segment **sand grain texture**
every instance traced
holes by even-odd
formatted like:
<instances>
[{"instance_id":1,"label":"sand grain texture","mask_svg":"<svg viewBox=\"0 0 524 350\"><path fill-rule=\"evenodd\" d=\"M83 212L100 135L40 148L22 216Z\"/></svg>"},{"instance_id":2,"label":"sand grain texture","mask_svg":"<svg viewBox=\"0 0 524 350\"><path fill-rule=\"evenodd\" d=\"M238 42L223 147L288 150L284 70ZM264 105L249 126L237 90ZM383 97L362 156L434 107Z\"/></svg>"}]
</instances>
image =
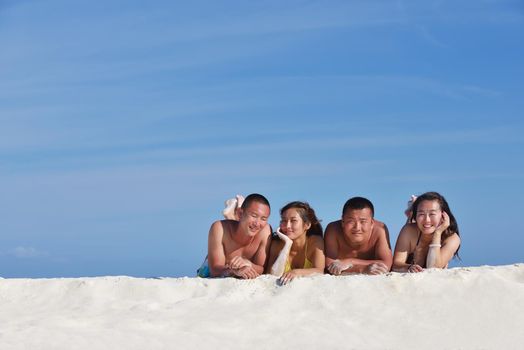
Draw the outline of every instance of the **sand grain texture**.
<instances>
[{"instance_id":1,"label":"sand grain texture","mask_svg":"<svg viewBox=\"0 0 524 350\"><path fill-rule=\"evenodd\" d=\"M126 277L108 277L65 279L0 279L0 349L174 349L178 348L209 349L420 349L511 349L524 347L524 264L493 267L489 266L426 271L420 274L391 274L383 276L357 276L335 277L325 275L299 279L286 286L280 287L273 276L263 276L255 280L180 278L146 279Z\"/></svg>"}]
</instances>

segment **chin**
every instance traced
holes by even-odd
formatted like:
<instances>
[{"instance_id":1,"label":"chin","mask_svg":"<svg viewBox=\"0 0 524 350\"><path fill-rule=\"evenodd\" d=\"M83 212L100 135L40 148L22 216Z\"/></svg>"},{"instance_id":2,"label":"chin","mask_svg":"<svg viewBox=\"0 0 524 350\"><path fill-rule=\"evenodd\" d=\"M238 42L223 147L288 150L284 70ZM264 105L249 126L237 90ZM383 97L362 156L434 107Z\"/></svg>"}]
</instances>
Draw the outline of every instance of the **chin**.
<instances>
[{"instance_id":1,"label":"chin","mask_svg":"<svg viewBox=\"0 0 524 350\"><path fill-rule=\"evenodd\" d=\"M253 230L248 230L249 235L251 236L255 236L262 230L258 230L252 231Z\"/></svg>"},{"instance_id":2,"label":"chin","mask_svg":"<svg viewBox=\"0 0 524 350\"><path fill-rule=\"evenodd\" d=\"M349 240L353 243L362 243L364 241L364 237L353 237Z\"/></svg>"}]
</instances>

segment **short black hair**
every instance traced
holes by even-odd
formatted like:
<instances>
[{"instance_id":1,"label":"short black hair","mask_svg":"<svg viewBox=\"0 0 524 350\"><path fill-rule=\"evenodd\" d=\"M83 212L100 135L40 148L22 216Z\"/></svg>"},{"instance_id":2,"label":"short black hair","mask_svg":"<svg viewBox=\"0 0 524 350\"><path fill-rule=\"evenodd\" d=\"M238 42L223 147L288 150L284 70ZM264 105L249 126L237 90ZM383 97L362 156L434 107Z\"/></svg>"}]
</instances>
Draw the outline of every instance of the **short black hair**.
<instances>
[{"instance_id":1,"label":"short black hair","mask_svg":"<svg viewBox=\"0 0 524 350\"><path fill-rule=\"evenodd\" d=\"M241 206L241 207L244 211L252 202L256 202L267 205L271 209L270 204L266 197L260 194L256 193L252 193L247 196L244 200Z\"/></svg>"},{"instance_id":2,"label":"short black hair","mask_svg":"<svg viewBox=\"0 0 524 350\"><path fill-rule=\"evenodd\" d=\"M346 212L346 211L350 209L357 210L368 208L371 210L372 217L374 217L374 207L371 201L363 197L353 197L346 201L343 208L342 213L343 217Z\"/></svg>"}]
</instances>

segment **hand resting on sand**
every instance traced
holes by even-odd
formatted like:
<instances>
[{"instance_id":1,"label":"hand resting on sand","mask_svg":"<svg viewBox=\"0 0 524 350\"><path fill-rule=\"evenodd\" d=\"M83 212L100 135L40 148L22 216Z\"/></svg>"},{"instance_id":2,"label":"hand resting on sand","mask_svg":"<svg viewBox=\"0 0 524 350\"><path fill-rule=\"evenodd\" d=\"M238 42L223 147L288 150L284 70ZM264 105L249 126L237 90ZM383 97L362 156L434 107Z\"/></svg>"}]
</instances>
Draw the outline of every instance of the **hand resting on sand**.
<instances>
[{"instance_id":1,"label":"hand resting on sand","mask_svg":"<svg viewBox=\"0 0 524 350\"><path fill-rule=\"evenodd\" d=\"M349 263L345 263L337 259L338 260L333 261L327 268L330 273L334 275L341 275L343 271L347 270L353 266L353 264Z\"/></svg>"}]
</instances>

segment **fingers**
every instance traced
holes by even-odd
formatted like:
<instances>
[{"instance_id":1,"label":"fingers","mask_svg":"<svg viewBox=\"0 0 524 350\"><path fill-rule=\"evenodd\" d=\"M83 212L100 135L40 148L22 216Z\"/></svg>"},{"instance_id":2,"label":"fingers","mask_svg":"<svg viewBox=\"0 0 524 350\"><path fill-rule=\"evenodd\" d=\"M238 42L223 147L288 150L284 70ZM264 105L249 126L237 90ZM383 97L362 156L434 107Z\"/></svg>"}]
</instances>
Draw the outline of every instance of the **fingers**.
<instances>
[{"instance_id":1,"label":"fingers","mask_svg":"<svg viewBox=\"0 0 524 350\"><path fill-rule=\"evenodd\" d=\"M344 269L342 265L341 265L339 261L336 261L334 262L328 266L328 271L333 275L340 275Z\"/></svg>"},{"instance_id":2,"label":"fingers","mask_svg":"<svg viewBox=\"0 0 524 350\"><path fill-rule=\"evenodd\" d=\"M290 272L287 273L285 273L281 278L280 276L279 283L281 285L285 285L292 281L295 277L296 277L294 273Z\"/></svg>"},{"instance_id":3,"label":"fingers","mask_svg":"<svg viewBox=\"0 0 524 350\"><path fill-rule=\"evenodd\" d=\"M443 212L444 223L447 229L448 226L449 228L450 223L450 219L449 215L445 212Z\"/></svg>"},{"instance_id":4,"label":"fingers","mask_svg":"<svg viewBox=\"0 0 524 350\"><path fill-rule=\"evenodd\" d=\"M234 257L228 262L228 264L229 268L234 269L238 269L240 267L238 263L238 256Z\"/></svg>"},{"instance_id":5,"label":"fingers","mask_svg":"<svg viewBox=\"0 0 524 350\"><path fill-rule=\"evenodd\" d=\"M292 242L292 241L288 236L281 232L280 227L279 227L276 232L277 236L282 240L285 242Z\"/></svg>"},{"instance_id":6,"label":"fingers","mask_svg":"<svg viewBox=\"0 0 524 350\"><path fill-rule=\"evenodd\" d=\"M384 274L388 272L389 272L389 270L387 266L385 264L381 263L373 263L369 265L368 266L368 273L372 275Z\"/></svg>"},{"instance_id":7,"label":"fingers","mask_svg":"<svg viewBox=\"0 0 524 350\"><path fill-rule=\"evenodd\" d=\"M247 268L248 272L248 275L250 279L253 279L258 277L259 275L259 273L255 272L257 271L252 268L253 267L248 267L250 268Z\"/></svg>"},{"instance_id":8,"label":"fingers","mask_svg":"<svg viewBox=\"0 0 524 350\"><path fill-rule=\"evenodd\" d=\"M327 268L328 272L331 274L335 275L334 266L333 262L332 264L330 264Z\"/></svg>"},{"instance_id":9,"label":"fingers","mask_svg":"<svg viewBox=\"0 0 524 350\"><path fill-rule=\"evenodd\" d=\"M244 268L233 270L233 273L237 276L243 279L253 279L259 276L259 274L251 267L244 267Z\"/></svg>"},{"instance_id":10,"label":"fingers","mask_svg":"<svg viewBox=\"0 0 524 350\"><path fill-rule=\"evenodd\" d=\"M243 258L239 256L234 256L229 262L229 267L233 269L239 269L245 267L251 267L251 262L250 262Z\"/></svg>"},{"instance_id":11,"label":"fingers","mask_svg":"<svg viewBox=\"0 0 524 350\"><path fill-rule=\"evenodd\" d=\"M415 264L411 265L408 269L408 272L413 273L418 273L423 271L423 269L420 265Z\"/></svg>"},{"instance_id":12,"label":"fingers","mask_svg":"<svg viewBox=\"0 0 524 350\"><path fill-rule=\"evenodd\" d=\"M443 210L441 221L438 227L437 228L438 232L443 233L450 225L450 219L449 215L445 212Z\"/></svg>"},{"instance_id":13,"label":"fingers","mask_svg":"<svg viewBox=\"0 0 524 350\"><path fill-rule=\"evenodd\" d=\"M250 267L245 273L245 279L253 279L257 277L258 277L258 273L252 269Z\"/></svg>"}]
</instances>

